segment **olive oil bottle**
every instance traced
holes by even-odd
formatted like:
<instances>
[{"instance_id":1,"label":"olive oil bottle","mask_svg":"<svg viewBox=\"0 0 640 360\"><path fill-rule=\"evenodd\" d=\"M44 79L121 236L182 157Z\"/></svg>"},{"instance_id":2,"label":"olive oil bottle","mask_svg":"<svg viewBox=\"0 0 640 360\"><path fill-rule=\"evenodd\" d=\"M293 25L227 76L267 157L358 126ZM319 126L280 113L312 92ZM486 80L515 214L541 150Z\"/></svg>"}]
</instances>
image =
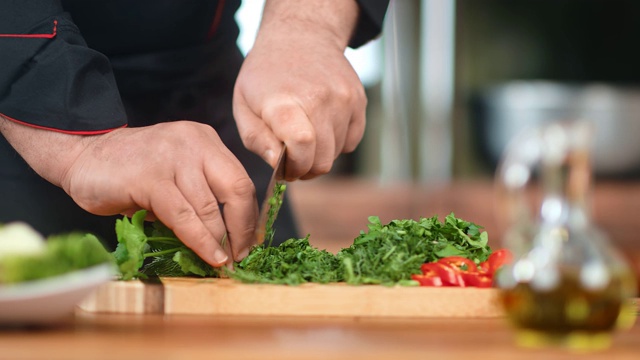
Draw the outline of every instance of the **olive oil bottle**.
<instances>
[{"instance_id":1,"label":"olive oil bottle","mask_svg":"<svg viewBox=\"0 0 640 360\"><path fill-rule=\"evenodd\" d=\"M585 122L555 122L522 134L507 150L497 173L506 217L510 226L504 237L505 244L514 254L514 262L500 271L497 278L501 291L501 300L507 316L516 330L516 339L520 345L537 347L551 345L558 345L579 350L603 349L609 346L614 332L632 326L637 316L631 300L637 293L636 282L629 266L611 245L607 236L592 223L587 205L591 175L589 156L590 126ZM538 208L538 216L531 216L531 198L524 195L537 168L542 191Z\"/></svg>"},{"instance_id":2,"label":"olive oil bottle","mask_svg":"<svg viewBox=\"0 0 640 360\"><path fill-rule=\"evenodd\" d=\"M616 330L626 329L632 326L636 318L635 308L629 299L624 296L629 285L630 277L626 276L614 279L602 289L592 290L584 288L576 276L565 276L554 289L543 291L537 290L529 284L521 283L512 288L503 290L501 300L509 319L518 330L518 341L521 345L536 346L559 344L575 349L586 350L607 348L611 341L611 333Z\"/></svg>"}]
</instances>

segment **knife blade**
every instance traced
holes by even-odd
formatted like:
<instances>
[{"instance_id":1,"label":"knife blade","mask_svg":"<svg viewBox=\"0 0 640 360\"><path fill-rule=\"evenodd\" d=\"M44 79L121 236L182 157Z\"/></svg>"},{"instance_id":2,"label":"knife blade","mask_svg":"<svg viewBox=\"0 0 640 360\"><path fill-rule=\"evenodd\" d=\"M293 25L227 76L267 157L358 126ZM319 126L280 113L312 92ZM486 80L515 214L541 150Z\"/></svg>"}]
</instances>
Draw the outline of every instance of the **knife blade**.
<instances>
[{"instance_id":1,"label":"knife blade","mask_svg":"<svg viewBox=\"0 0 640 360\"><path fill-rule=\"evenodd\" d=\"M285 185L286 181L284 180L285 174L286 152L286 144L284 144L270 179L260 212L255 232L256 240L258 245L263 244L267 236L272 237L273 230L271 228L273 224L269 224L269 220L275 221L278 212L282 203L284 195L284 191L279 191L281 185ZM272 200L276 191L278 192L277 197Z\"/></svg>"}]
</instances>

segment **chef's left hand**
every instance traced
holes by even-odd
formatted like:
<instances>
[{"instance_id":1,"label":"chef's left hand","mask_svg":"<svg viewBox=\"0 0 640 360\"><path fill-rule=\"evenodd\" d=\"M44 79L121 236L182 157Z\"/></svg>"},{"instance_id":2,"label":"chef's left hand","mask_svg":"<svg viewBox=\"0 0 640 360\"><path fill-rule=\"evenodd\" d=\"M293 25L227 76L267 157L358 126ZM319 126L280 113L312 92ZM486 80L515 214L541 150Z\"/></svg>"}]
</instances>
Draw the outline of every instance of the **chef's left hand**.
<instances>
[{"instance_id":1,"label":"chef's left hand","mask_svg":"<svg viewBox=\"0 0 640 360\"><path fill-rule=\"evenodd\" d=\"M266 2L261 26L254 46L248 55L242 67L235 86L233 105L234 114L244 145L273 166L282 147L282 143L287 144L286 180L309 179L329 172L335 159L342 153L353 151L362 138L365 126L366 95L358 76L343 54L351 36L359 11L355 0L280 0Z\"/></svg>"}]
</instances>

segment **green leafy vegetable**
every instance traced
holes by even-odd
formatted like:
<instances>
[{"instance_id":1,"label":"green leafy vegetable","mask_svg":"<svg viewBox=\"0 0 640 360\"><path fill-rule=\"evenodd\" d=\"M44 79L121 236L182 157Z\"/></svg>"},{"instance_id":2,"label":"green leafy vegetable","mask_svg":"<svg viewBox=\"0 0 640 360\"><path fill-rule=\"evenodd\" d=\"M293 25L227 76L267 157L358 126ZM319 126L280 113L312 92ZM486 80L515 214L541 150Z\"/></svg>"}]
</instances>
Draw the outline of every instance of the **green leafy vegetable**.
<instances>
[{"instance_id":1,"label":"green leafy vegetable","mask_svg":"<svg viewBox=\"0 0 640 360\"><path fill-rule=\"evenodd\" d=\"M416 285L409 280L412 274L420 273L420 265L453 254L467 257L478 263L486 260L491 251L487 244L488 238L478 225L455 218L452 212L442 224L437 217L422 218L418 221L412 220L394 220L384 226L376 215L369 218L368 232L361 232L350 247L342 249L335 255L316 249L309 245L308 236L303 239L290 239L278 247L271 248L257 247L241 262L236 266L236 271L228 273L230 277L246 282L276 283L294 285L306 282L326 282L343 281L352 284Z\"/></svg>"},{"instance_id":2,"label":"green leafy vegetable","mask_svg":"<svg viewBox=\"0 0 640 360\"><path fill-rule=\"evenodd\" d=\"M130 221L126 216L122 219L116 220L116 232L118 244L113 254L124 280L131 279L137 275L139 270L143 264L145 252L149 250L147 243L148 239L144 231L144 219L147 211L138 211L133 216Z\"/></svg>"},{"instance_id":3,"label":"green leafy vegetable","mask_svg":"<svg viewBox=\"0 0 640 360\"><path fill-rule=\"evenodd\" d=\"M235 271L229 271L229 277L245 282L254 283L266 283L296 285L307 282L324 283L339 281L338 268L338 262L334 255L324 250L320 250L309 245L308 236L302 239L289 239L277 247L269 247L259 246L254 248L248 256L235 266Z\"/></svg>"},{"instance_id":4,"label":"green leafy vegetable","mask_svg":"<svg viewBox=\"0 0 640 360\"><path fill-rule=\"evenodd\" d=\"M411 219L403 220L394 220L384 226L376 216L369 217L368 232L362 231L350 247L340 250L337 255L341 265L341 272L346 282L352 284L377 284L392 285L407 279L413 274L420 273L420 264L427 262L431 262L447 256L456 255L467 257L477 263L485 261L491 251L487 244L488 238L486 232L480 232L481 228L474 224L457 218L452 213L445 218L445 222L441 223L436 216L429 218L422 218L417 221Z\"/></svg>"},{"instance_id":5,"label":"green leafy vegetable","mask_svg":"<svg viewBox=\"0 0 640 360\"><path fill-rule=\"evenodd\" d=\"M47 239L44 250L40 253L34 254L15 255L2 258L0 262L0 283L15 283L52 277L106 263L112 263L113 259L103 245L94 235L77 233L66 234L51 236Z\"/></svg>"},{"instance_id":6,"label":"green leafy vegetable","mask_svg":"<svg viewBox=\"0 0 640 360\"><path fill-rule=\"evenodd\" d=\"M122 280L129 280L135 278L143 278L149 275L164 276L194 276L211 277L219 275L219 270L206 263L178 239L172 231L158 220L145 227L146 210L140 210L134 214L130 221L126 216L116 221L116 232L118 244L113 254L120 271Z\"/></svg>"},{"instance_id":7,"label":"green leafy vegetable","mask_svg":"<svg viewBox=\"0 0 640 360\"><path fill-rule=\"evenodd\" d=\"M235 265L233 270L225 269L225 275L243 282L297 285L308 282L324 283L345 281L350 284L416 285L410 280L412 274L419 274L421 264L449 256L464 256L478 264L486 260L491 251L488 245L488 236L478 225L456 218L452 212L441 223L436 216L417 220L394 220L384 225L376 215L369 218L368 232L362 231L350 247L341 250L335 255L324 250L320 250L310 245L308 236L302 239L289 239L277 247L267 246L274 235L271 231L268 243L253 248L247 257ZM207 264L177 238L170 229L157 221L149 227L144 227L144 212L137 212L130 222L126 217L117 223L116 229L119 243L114 255L125 280L152 274L160 276L178 276L193 275L207 277L220 275L220 270ZM281 205L281 193L274 193L272 199L276 199L272 207ZM271 215L273 220L267 224L269 229L272 225L277 208ZM279 191L284 191L285 187L281 186Z\"/></svg>"}]
</instances>

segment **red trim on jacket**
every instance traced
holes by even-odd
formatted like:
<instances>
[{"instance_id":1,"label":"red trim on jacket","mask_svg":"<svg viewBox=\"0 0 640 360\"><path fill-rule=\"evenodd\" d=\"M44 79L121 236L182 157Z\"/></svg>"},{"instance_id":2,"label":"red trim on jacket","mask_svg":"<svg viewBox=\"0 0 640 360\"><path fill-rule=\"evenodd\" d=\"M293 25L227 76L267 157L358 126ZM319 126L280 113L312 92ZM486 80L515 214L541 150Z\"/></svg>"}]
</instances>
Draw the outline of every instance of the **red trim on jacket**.
<instances>
[{"instance_id":1,"label":"red trim on jacket","mask_svg":"<svg viewBox=\"0 0 640 360\"><path fill-rule=\"evenodd\" d=\"M46 38L50 39L55 37L57 33L57 20L54 20L53 25L53 29L51 34L0 34L0 38Z\"/></svg>"},{"instance_id":2,"label":"red trim on jacket","mask_svg":"<svg viewBox=\"0 0 640 360\"><path fill-rule=\"evenodd\" d=\"M119 127L115 128L100 130L80 130L76 131L72 130L65 130L43 126L38 125L18 120L5 115L0 112L0 116L6 119L16 123L34 128L61 133L72 135L98 135L107 133L112 131L116 129L127 127L127 124Z\"/></svg>"},{"instance_id":3,"label":"red trim on jacket","mask_svg":"<svg viewBox=\"0 0 640 360\"><path fill-rule=\"evenodd\" d=\"M208 40L212 39L216 32L219 26L222 17L223 9L225 4L225 0L219 0L218 5L216 9L216 13L215 14L206 38Z\"/></svg>"}]
</instances>

